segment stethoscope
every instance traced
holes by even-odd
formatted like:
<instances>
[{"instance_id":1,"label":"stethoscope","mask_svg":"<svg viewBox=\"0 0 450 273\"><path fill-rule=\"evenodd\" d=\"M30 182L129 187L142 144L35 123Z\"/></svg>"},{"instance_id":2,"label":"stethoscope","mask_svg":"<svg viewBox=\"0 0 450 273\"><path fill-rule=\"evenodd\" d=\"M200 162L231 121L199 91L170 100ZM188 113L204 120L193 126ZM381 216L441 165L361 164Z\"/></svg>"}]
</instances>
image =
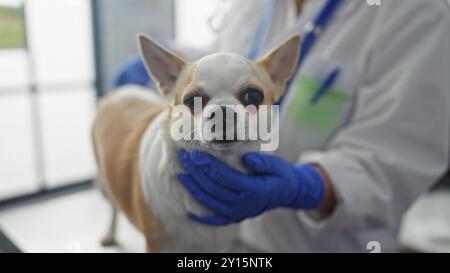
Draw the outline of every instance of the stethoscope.
<instances>
[{"instance_id":1,"label":"stethoscope","mask_svg":"<svg viewBox=\"0 0 450 273\"><path fill-rule=\"evenodd\" d=\"M306 23L302 37L301 51L302 53L298 59L294 75L297 75L305 59L311 51L317 41L330 22L343 0L328 0L313 19ZM254 59L259 55L264 37L269 27L269 24L278 0L268 0L268 1L262 13L262 16L256 32L255 37L247 57L250 59ZM339 74L339 70L334 70L330 75L330 77L324 81L324 84L331 84L336 79ZM293 81L292 79L287 85L285 95L276 103L281 106L283 105L284 99L287 95ZM317 100L319 95L324 92L327 86L322 86L313 100Z\"/></svg>"}]
</instances>

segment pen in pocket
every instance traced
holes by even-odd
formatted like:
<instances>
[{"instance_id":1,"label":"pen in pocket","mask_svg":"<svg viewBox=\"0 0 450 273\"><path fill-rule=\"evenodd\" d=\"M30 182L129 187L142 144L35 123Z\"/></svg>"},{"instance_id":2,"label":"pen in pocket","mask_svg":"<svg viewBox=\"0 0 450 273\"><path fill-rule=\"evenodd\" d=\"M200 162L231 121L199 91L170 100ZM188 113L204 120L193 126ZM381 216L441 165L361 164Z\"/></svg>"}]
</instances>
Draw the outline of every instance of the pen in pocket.
<instances>
[{"instance_id":1,"label":"pen in pocket","mask_svg":"<svg viewBox=\"0 0 450 273\"><path fill-rule=\"evenodd\" d=\"M339 68L335 68L325 79L318 90L316 91L314 95L311 99L311 103L314 104L316 104L320 99L330 88L336 80L339 75L341 71L341 69Z\"/></svg>"}]
</instances>

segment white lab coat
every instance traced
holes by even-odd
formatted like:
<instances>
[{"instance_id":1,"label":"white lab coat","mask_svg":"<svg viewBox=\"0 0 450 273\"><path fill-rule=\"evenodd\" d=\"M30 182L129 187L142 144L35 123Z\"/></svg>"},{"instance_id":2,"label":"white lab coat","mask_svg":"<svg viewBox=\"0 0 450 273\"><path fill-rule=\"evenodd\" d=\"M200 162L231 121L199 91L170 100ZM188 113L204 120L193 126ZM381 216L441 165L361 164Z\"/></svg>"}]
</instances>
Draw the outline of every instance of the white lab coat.
<instances>
[{"instance_id":1,"label":"white lab coat","mask_svg":"<svg viewBox=\"0 0 450 273\"><path fill-rule=\"evenodd\" d=\"M441 177L449 165L450 99L450 18L448 4L443 0L406 0L384 1L382 7L372 7L359 0L346 0L302 67L300 74L322 79L326 72L337 65L343 68L343 73L335 84L336 88L347 91L351 99L342 109L338 125L328 136L319 135L289 121L287 110L297 91L294 86L290 92L282 111L280 148L277 154L293 162L318 162L329 174L338 199L338 205L332 216L317 222L302 212L287 210L276 210L244 223L243 240L256 249L266 251L293 252L368 252L371 245L380 246L381 251L390 252L397 250L397 234L402 216L415 199ZM325 1L319 0L310 3L303 17L290 32L301 32L306 20L315 15Z\"/></svg>"},{"instance_id":2,"label":"white lab coat","mask_svg":"<svg viewBox=\"0 0 450 273\"><path fill-rule=\"evenodd\" d=\"M311 218L303 212L283 209L269 212L243 223L242 241L252 249L262 251L291 252L366 252L369 245L379 245L382 252L396 251L399 224L403 214L417 197L425 191L443 175L449 165L450 102L450 18L448 3L444 0L384 0L382 6L371 6L360 0L345 0L307 58L299 74L320 80L334 67L339 66L343 70L333 87L345 92L350 99L340 109L335 128L324 135L298 125L289 118L288 108L299 92L294 84L282 110L280 148L276 153L293 163L312 162L320 164L330 176L338 201L337 208L329 218L318 221ZM267 1L239 1L236 17L232 18L228 29L219 34L222 46L214 50L231 51L246 55L254 36L249 34L257 28L259 16L254 14ZM284 20L294 9L294 1L280 0L275 17L264 44L267 50L294 33L302 33L306 21L314 17L325 2L321 0L309 1L303 15L293 26L290 20Z\"/></svg>"}]
</instances>

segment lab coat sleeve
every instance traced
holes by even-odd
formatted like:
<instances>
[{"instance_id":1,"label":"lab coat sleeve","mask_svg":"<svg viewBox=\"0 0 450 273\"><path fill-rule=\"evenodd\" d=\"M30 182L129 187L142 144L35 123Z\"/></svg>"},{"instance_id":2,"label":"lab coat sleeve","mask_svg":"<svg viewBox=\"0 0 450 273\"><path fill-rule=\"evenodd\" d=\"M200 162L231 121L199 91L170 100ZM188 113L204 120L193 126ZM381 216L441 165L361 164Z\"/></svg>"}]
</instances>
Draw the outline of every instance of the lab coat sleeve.
<instances>
[{"instance_id":1,"label":"lab coat sleeve","mask_svg":"<svg viewBox=\"0 0 450 273\"><path fill-rule=\"evenodd\" d=\"M450 49L449 34L450 28L448 8L443 5L414 5L413 10L406 8L399 8L381 15L373 33L369 41L372 45L367 51L367 58L361 85L356 93L354 111L349 124L337 132L325 151L307 153L300 161L319 163L330 176L338 202L333 214L325 219L317 220L304 213L299 213L302 220L315 230L338 229L373 229L397 226L404 213L416 198L423 193L444 174L449 165L450 99Z\"/></svg>"}]
</instances>

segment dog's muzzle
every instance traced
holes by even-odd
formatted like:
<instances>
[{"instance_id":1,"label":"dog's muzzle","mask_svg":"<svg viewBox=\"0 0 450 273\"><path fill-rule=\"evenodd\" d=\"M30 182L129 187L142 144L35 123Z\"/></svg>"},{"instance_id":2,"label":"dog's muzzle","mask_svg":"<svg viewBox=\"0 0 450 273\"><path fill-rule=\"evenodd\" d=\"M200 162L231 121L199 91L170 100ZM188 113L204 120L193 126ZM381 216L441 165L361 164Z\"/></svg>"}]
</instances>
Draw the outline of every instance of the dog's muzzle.
<instances>
[{"instance_id":1,"label":"dog's muzzle","mask_svg":"<svg viewBox=\"0 0 450 273\"><path fill-rule=\"evenodd\" d=\"M221 106L217 111L222 111L222 126L216 126L216 125L212 128L212 132L216 137L212 141L213 143L218 144L228 144L233 143L238 141L237 134L238 125L237 127L238 115L232 107ZM210 117L211 120L216 118L216 112L213 112ZM217 134L218 135L222 136L217 138Z\"/></svg>"}]
</instances>

